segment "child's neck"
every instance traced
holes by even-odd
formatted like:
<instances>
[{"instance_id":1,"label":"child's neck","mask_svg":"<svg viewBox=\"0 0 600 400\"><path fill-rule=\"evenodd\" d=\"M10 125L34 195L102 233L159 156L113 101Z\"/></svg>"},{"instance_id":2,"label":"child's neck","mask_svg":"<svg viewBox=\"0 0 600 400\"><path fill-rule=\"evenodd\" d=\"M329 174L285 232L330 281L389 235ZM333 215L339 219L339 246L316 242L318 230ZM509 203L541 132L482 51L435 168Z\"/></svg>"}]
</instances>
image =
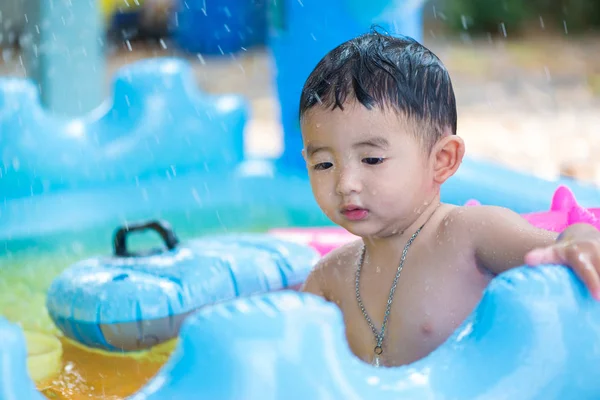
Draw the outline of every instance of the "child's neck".
<instances>
[{"instance_id":1,"label":"child's neck","mask_svg":"<svg viewBox=\"0 0 600 400\"><path fill-rule=\"evenodd\" d=\"M414 216L414 218L405 223L403 229L394 234L383 237L364 237L363 242L366 248L366 260L377 258L378 260L387 259L397 259L402 250L413 234L422 227L425 229L429 221L441 204L439 194Z\"/></svg>"}]
</instances>

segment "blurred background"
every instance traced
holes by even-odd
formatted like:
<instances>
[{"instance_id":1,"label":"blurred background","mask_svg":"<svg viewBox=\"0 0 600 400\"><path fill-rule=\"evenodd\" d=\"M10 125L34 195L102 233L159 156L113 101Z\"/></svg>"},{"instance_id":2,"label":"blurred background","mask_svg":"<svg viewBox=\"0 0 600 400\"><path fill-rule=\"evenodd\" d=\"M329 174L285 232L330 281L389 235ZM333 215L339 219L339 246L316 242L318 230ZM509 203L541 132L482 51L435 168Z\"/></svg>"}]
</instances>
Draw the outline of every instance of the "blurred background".
<instances>
[{"instance_id":1,"label":"blurred background","mask_svg":"<svg viewBox=\"0 0 600 400\"><path fill-rule=\"evenodd\" d=\"M600 2L592 0L428 0L423 9L423 42L435 52L448 67L453 78L459 106L459 133L466 138L469 154L481 156L547 178L565 175L592 182L600 182L600 164L594 156L600 148L598 101L600 90L600 41L597 33L600 26ZM109 96L111 79L118 68L139 59L177 55L187 58L193 65L198 85L209 93L239 93L250 99L252 116L246 130L246 149L257 154L274 155L281 151L281 127L269 51L266 45L268 29L277 28L281 12L275 0L97 0L105 39L102 49L104 90L102 96ZM23 58L23 42L27 40L26 22L37 2L18 0L0 0L0 75L21 77L35 74ZM223 6L228 12L202 14L202 4L209 9ZM181 27L184 12L187 28Z\"/></svg>"}]
</instances>

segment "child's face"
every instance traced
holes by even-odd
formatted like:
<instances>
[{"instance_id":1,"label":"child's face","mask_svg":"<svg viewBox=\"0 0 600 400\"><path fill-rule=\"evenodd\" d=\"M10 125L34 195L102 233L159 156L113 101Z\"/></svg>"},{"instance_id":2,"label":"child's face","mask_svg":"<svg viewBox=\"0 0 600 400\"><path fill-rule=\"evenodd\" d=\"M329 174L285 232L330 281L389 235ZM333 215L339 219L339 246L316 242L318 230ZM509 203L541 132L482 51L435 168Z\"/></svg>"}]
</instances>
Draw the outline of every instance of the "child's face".
<instances>
[{"instance_id":1,"label":"child's face","mask_svg":"<svg viewBox=\"0 0 600 400\"><path fill-rule=\"evenodd\" d=\"M333 110L316 107L307 112L302 120L303 152L307 164L312 189L317 202L325 214L334 222L359 236L385 236L405 230L431 201L435 195L435 186L432 175L432 162L424 147L407 129L407 122L396 113L375 108L370 110L355 102L344 106L345 110Z\"/></svg>"}]
</instances>

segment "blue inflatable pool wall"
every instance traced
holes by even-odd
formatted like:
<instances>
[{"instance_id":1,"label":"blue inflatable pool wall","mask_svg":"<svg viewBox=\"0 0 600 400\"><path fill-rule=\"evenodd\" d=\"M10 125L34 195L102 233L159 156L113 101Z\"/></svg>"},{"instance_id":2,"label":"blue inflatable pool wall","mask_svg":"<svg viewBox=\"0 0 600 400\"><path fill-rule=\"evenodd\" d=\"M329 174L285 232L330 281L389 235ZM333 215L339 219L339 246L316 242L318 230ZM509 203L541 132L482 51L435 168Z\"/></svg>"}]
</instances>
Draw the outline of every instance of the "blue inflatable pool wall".
<instances>
[{"instance_id":1,"label":"blue inflatable pool wall","mask_svg":"<svg viewBox=\"0 0 600 400\"><path fill-rule=\"evenodd\" d=\"M496 277L484 292L483 298L471 314L447 341L425 358L407 366L392 368L376 368L359 361L350 351L345 338L342 315L336 306L312 295L287 291L243 298L207 307L186 319L181 330L178 347L156 377L129 400L195 399L204 398L217 400L258 399L402 399L410 400L467 399L495 400L500 398L528 400L573 399L599 399L600 347L594 345L600 336L600 302L593 299L582 283L569 268L558 266L542 266L537 268L525 267L511 270ZM23 336L17 327L0 319L0 384L2 399L37 400L41 398L27 377Z\"/></svg>"},{"instance_id":2,"label":"blue inflatable pool wall","mask_svg":"<svg viewBox=\"0 0 600 400\"><path fill-rule=\"evenodd\" d=\"M10 199L50 194L60 191L102 187L125 183L132 185L149 178L174 178L191 170L209 170L217 175L222 170L230 170L243 160L243 131L249 114L247 102L238 95L215 96L205 94L195 88L193 73L189 64L176 59L142 60L120 70L114 80L114 95L102 107L79 119L60 119L44 112L40 106L36 88L29 81L9 78L0 81L0 125L2 133L0 146L11 161L4 166L1 184L2 191Z\"/></svg>"},{"instance_id":3,"label":"blue inflatable pool wall","mask_svg":"<svg viewBox=\"0 0 600 400\"><path fill-rule=\"evenodd\" d=\"M0 316L0 399L5 400L44 400L47 398L38 392L34 383L30 378L27 368L27 352L25 336L23 332L19 327Z\"/></svg>"},{"instance_id":4,"label":"blue inflatable pool wall","mask_svg":"<svg viewBox=\"0 0 600 400\"><path fill-rule=\"evenodd\" d=\"M350 351L345 338L342 315L336 306L312 295L287 292L239 300L209 308L189 318L182 329L180 344L167 365L131 400L192 399L200 393L214 400L257 399L373 399L390 400L479 399L483 400L508 399L532 400L567 399L595 399L600 397L599 373L600 347L592 345L600 335L600 303L592 298L572 271L564 267L544 266L538 268L524 267L509 271L495 278L486 290L480 304L447 341L427 357L410 365L394 368L376 368L359 361Z\"/></svg>"}]
</instances>

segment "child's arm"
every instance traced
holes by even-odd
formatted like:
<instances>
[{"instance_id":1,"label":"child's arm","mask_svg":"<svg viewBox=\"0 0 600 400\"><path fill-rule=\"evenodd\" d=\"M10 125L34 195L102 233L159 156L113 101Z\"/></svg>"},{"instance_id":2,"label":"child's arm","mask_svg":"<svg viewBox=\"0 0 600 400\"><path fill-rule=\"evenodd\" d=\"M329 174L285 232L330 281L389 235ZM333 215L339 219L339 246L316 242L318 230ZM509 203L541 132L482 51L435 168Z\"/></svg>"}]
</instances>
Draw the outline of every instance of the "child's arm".
<instances>
[{"instance_id":1,"label":"child's arm","mask_svg":"<svg viewBox=\"0 0 600 400\"><path fill-rule=\"evenodd\" d=\"M543 264L564 264L571 267L583 281L596 298L600 300L600 232L591 225L583 224L578 224L570 226L560 235L533 226L518 214L510 210L498 207L469 207L463 209L462 218L458 218L464 223L462 231L468 232L475 251L475 256L479 264L493 273L498 274L508 269L525 264L533 266Z\"/></svg>"},{"instance_id":2,"label":"child's arm","mask_svg":"<svg viewBox=\"0 0 600 400\"><path fill-rule=\"evenodd\" d=\"M309 275L304 285L300 290L318 295L329 301L336 301L340 282L346 282L345 275L348 271L348 266L354 265L356 261L356 256L362 245L362 240L357 240L333 250L326 255L318 262Z\"/></svg>"},{"instance_id":3,"label":"child's arm","mask_svg":"<svg viewBox=\"0 0 600 400\"><path fill-rule=\"evenodd\" d=\"M323 267L323 260L321 260L313 269L310 273L301 289L302 292L306 292L310 293L315 294L324 298L326 297L323 288L324 284Z\"/></svg>"}]
</instances>

